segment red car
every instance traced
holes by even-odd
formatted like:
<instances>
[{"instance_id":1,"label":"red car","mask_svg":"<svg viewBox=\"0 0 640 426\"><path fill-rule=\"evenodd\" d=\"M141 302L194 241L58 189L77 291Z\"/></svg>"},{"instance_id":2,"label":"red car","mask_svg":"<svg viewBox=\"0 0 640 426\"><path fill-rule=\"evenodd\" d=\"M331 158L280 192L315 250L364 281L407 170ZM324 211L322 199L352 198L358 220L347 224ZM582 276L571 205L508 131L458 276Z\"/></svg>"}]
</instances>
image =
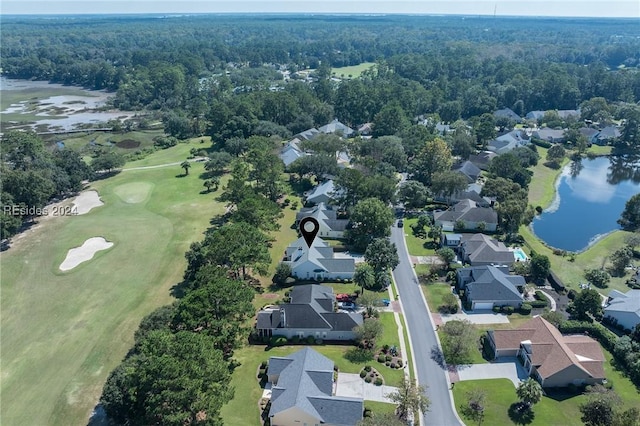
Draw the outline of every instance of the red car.
<instances>
[{"instance_id":1,"label":"red car","mask_svg":"<svg viewBox=\"0 0 640 426\"><path fill-rule=\"evenodd\" d=\"M351 300L351 296L348 294L337 294L336 296L336 300L339 302L348 302Z\"/></svg>"}]
</instances>

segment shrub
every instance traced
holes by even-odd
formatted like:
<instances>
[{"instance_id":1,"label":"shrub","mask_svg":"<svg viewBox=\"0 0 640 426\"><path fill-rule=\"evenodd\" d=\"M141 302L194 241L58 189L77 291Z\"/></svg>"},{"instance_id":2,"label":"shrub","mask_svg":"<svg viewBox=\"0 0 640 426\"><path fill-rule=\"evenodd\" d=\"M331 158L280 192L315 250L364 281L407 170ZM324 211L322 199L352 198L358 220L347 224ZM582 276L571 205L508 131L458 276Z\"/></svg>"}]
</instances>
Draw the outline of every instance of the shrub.
<instances>
[{"instance_id":1,"label":"shrub","mask_svg":"<svg viewBox=\"0 0 640 426\"><path fill-rule=\"evenodd\" d=\"M382 378L378 377L379 378L376 378L374 383L376 386L380 386L384 383L383 382Z\"/></svg>"},{"instance_id":2,"label":"shrub","mask_svg":"<svg viewBox=\"0 0 640 426\"><path fill-rule=\"evenodd\" d=\"M505 313L509 315L513 314L515 310L516 309L512 306L506 306L505 309Z\"/></svg>"},{"instance_id":3,"label":"shrub","mask_svg":"<svg viewBox=\"0 0 640 426\"><path fill-rule=\"evenodd\" d=\"M378 356L377 361L381 363L384 363L386 360L385 356L381 354L381 355Z\"/></svg>"},{"instance_id":4,"label":"shrub","mask_svg":"<svg viewBox=\"0 0 640 426\"><path fill-rule=\"evenodd\" d=\"M311 345L312 344L315 342L315 338L312 336L308 336L307 339L307 343Z\"/></svg>"},{"instance_id":5,"label":"shrub","mask_svg":"<svg viewBox=\"0 0 640 426\"><path fill-rule=\"evenodd\" d=\"M390 355L386 355L385 359L386 361L390 361L392 360L392 356Z\"/></svg>"},{"instance_id":6,"label":"shrub","mask_svg":"<svg viewBox=\"0 0 640 426\"><path fill-rule=\"evenodd\" d=\"M389 367L393 369L394 369L398 368L397 364L393 362L392 361Z\"/></svg>"},{"instance_id":7,"label":"shrub","mask_svg":"<svg viewBox=\"0 0 640 426\"><path fill-rule=\"evenodd\" d=\"M293 344L298 344L300 343L300 339L299 336L294 336L291 340Z\"/></svg>"},{"instance_id":8,"label":"shrub","mask_svg":"<svg viewBox=\"0 0 640 426\"><path fill-rule=\"evenodd\" d=\"M287 338L283 336L273 336L270 341L270 346L282 346L286 344L287 342Z\"/></svg>"},{"instance_id":9,"label":"shrub","mask_svg":"<svg viewBox=\"0 0 640 426\"><path fill-rule=\"evenodd\" d=\"M363 417L371 417L372 412L371 409L367 408L364 409Z\"/></svg>"},{"instance_id":10,"label":"shrub","mask_svg":"<svg viewBox=\"0 0 640 426\"><path fill-rule=\"evenodd\" d=\"M527 303L523 303L520 308L520 313L523 315L528 315L531 313L532 307L531 305Z\"/></svg>"},{"instance_id":11,"label":"shrub","mask_svg":"<svg viewBox=\"0 0 640 426\"><path fill-rule=\"evenodd\" d=\"M323 339L317 338L319 339L315 339L315 344L318 345L322 345L323 343Z\"/></svg>"},{"instance_id":12,"label":"shrub","mask_svg":"<svg viewBox=\"0 0 640 426\"><path fill-rule=\"evenodd\" d=\"M369 372L371 371L372 367L370 365L366 365L364 368L364 371Z\"/></svg>"},{"instance_id":13,"label":"shrub","mask_svg":"<svg viewBox=\"0 0 640 426\"><path fill-rule=\"evenodd\" d=\"M344 356L348 360L357 364L368 362L373 360L373 353L371 350L355 347L357 348L352 348L347 351Z\"/></svg>"},{"instance_id":14,"label":"shrub","mask_svg":"<svg viewBox=\"0 0 640 426\"><path fill-rule=\"evenodd\" d=\"M371 377L367 376L366 378L365 376L365 382L369 383L373 382L372 381Z\"/></svg>"},{"instance_id":15,"label":"shrub","mask_svg":"<svg viewBox=\"0 0 640 426\"><path fill-rule=\"evenodd\" d=\"M499 306L494 306L492 309L494 313L499 313L501 311L501 307Z\"/></svg>"},{"instance_id":16,"label":"shrub","mask_svg":"<svg viewBox=\"0 0 640 426\"><path fill-rule=\"evenodd\" d=\"M548 302L547 301L536 300L528 302L532 307L533 308L544 308L548 306Z\"/></svg>"},{"instance_id":17,"label":"shrub","mask_svg":"<svg viewBox=\"0 0 640 426\"><path fill-rule=\"evenodd\" d=\"M260 365L261 370L262 369L265 369L266 368L268 364L267 361L262 361Z\"/></svg>"},{"instance_id":18,"label":"shrub","mask_svg":"<svg viewBox=\"0 0 640 426\"><path fill-rule=\"evenodd\" d=\"M574 300L577 295L577 291L574 289L570 289L568 292L567 296L570 300Z\"/></svg>"},{"instance_id":19,"label":"shrub","mask_svg":"<svg viewBox=\"0 0 640 426\"><path fill-rule=\"evenodd\" d=\"M387 361L386 360L385 365L389 367L391 365L391 361Z\"/></svg>"},{"instance_id":20,"label":"shrub","mask_svg":"<svg viewBox=\"0 0 640 426\"><path fill-rule=\"evenodd\" d=\"M362 370L360 373L360 377L363 378L367 375L366 371Z\"/></svg>"},{"instance_id":21,"label":"shrub","mask_svg":"<svg viewBox=\"0 0 640 426\"><path fill-rule=\"evenodd\" d=\"M388 344L385 344L382 349L383 352L386 353L389 351L390 347Z\"/></svg>"},{"instance_id":22,"label":"shrub","mask_svg":"<svg viewBox=\"0 0 640 426\"><path fill-rule=\"evenodd\" d=\"M397 362L397 364L399 368L403 366L403 361L400 359L398 359Z\"/></svg>"}]
</instances>

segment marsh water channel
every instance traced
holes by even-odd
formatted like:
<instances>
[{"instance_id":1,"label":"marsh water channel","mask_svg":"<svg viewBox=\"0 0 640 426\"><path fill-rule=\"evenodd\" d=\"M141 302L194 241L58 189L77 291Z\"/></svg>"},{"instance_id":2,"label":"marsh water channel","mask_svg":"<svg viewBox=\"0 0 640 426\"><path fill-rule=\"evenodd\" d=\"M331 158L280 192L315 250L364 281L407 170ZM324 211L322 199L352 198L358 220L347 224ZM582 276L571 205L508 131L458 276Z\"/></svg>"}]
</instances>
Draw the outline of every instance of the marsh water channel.
<instances>
[{"instance_id":1,"label":"marsh water channel","mask_svg":"<svg viewBox=\"0 0 640 426\"><path fill-rule=\"evenodd\" d=\"M39 132L70 131L89 126L95 127L114 119L124 119L133 115L133 113L110 109L107 109L107 100L114 94L103 91L89 90L77 87L54 84L42 81L18 80L0 77L0 92L1 98L0 119L2 123L2 130L6 131L15 128L30 128Z\"/></svg>"},{"instance_id":2,"label":"marsh water channel","mask_svg":"<svg viewBox=\"0 0 640 426\"><path fill-rule=\"evenodd\" d=\"M551 247L576 252L586 249L601 237L620 228L617 222L628 200L634 195L640 192L640 156L611 156L609 157L585 158L580 161L569 163L563 170L556 184L556 197L551 206L535 219L531 225L535 235Z\"/></svg>"}]
</instances>

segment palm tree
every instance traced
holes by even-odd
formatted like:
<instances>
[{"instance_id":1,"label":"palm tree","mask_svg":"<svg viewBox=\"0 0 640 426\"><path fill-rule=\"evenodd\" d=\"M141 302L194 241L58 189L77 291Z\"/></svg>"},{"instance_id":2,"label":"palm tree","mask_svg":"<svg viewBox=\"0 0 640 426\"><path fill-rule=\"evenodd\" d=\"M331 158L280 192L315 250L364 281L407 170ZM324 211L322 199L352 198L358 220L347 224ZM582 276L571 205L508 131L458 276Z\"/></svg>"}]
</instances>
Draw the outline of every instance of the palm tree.
<instances>
[{"instance_id":1,"label":"palm tree","mask_svg":"<svg viewBox=\"0 0 640 426\"><path fill-rule=\"evenodd\" d=\"M356 265L354 276L353 278L354 282L362 288L362 295L364 293L365 288L372 288L375 284L375 276L373 268L366 262L363 262Z\"/></svg>"},{"instance_id":2,"label":"palm tree","mask_svg":"<svg viewBox=\"0 0 640 426\"><path fill-rule=\"evenodd\" d=\"M401 420L407 421L413 417L419 411L424 412L428 410L430 405L430 401L425 394L425 388L416 384L415 380L409 380L405 378L396 391L389 394L387 396L392 402L397 404L396 413Z\"/></svg>"},{"instance_id":3,"label":"palm tree","mask_svg":"<svg viewBox=\"0 0 640 426\"><path fill-rule=\"evenodd\" d=\"M185 160L185 161L181 163L180 167L184 169L185 171L185 175L188 175L189 173L189 168L191 167L191 163L187 160Z\"/></svg>"},{"instance_id":4,"label":"palm tree","mask_svg":"<svg viewBox=\"0 0 640 426\"><path fill-rule=\"evenodd\" d=\"M532 405L533 405L540 401L543 395L542 387L534 378L529 378L524 381L520 383L516 391L518 397L523 403L526 407L530 409Z\"/></svg>"}]
</instances>

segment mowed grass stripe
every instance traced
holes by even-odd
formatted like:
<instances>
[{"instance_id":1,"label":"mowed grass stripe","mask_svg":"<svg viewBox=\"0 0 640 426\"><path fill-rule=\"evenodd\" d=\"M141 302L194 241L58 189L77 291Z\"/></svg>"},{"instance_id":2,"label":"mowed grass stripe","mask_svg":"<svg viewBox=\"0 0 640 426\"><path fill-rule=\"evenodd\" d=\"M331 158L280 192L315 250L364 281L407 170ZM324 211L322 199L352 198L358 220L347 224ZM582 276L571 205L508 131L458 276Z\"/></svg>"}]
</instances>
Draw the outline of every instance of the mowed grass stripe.
<instances>
[{"instance_id":1,"label":"mowed grass stripe","mask_svg":"<svg viewBox=\"0 0 640 426\"><path fill-rule=\"evenodd\" d=\"M179 166L126 172L92 184L106 204L86 215L48 220L1 255L2 277L2 380L0 384L3 397L2 418L5 425L40 424L85 424L100 394L108 373L120 362L133 343L133 334L142 317L158 307L171 301L170 288L180 281L186 264L184 254L191 242L200 240L212 216L223 212L223 206L214 200L218 193L199 194L204 188L198 176L203 170L202 163L194 163L188 177L177 178L182 172ZM115 243L110 249L97 253L93 259L67 272L58 269L69 248L80 246L87 238L101 236ZM148 197L140 197L139 203L125 203L114 192L118 186L143 182L154 184ZM183 161L184 147L175 151L174 161ZM170 150L159 152L165 160Z\"/></svg>"}]
</instances>

